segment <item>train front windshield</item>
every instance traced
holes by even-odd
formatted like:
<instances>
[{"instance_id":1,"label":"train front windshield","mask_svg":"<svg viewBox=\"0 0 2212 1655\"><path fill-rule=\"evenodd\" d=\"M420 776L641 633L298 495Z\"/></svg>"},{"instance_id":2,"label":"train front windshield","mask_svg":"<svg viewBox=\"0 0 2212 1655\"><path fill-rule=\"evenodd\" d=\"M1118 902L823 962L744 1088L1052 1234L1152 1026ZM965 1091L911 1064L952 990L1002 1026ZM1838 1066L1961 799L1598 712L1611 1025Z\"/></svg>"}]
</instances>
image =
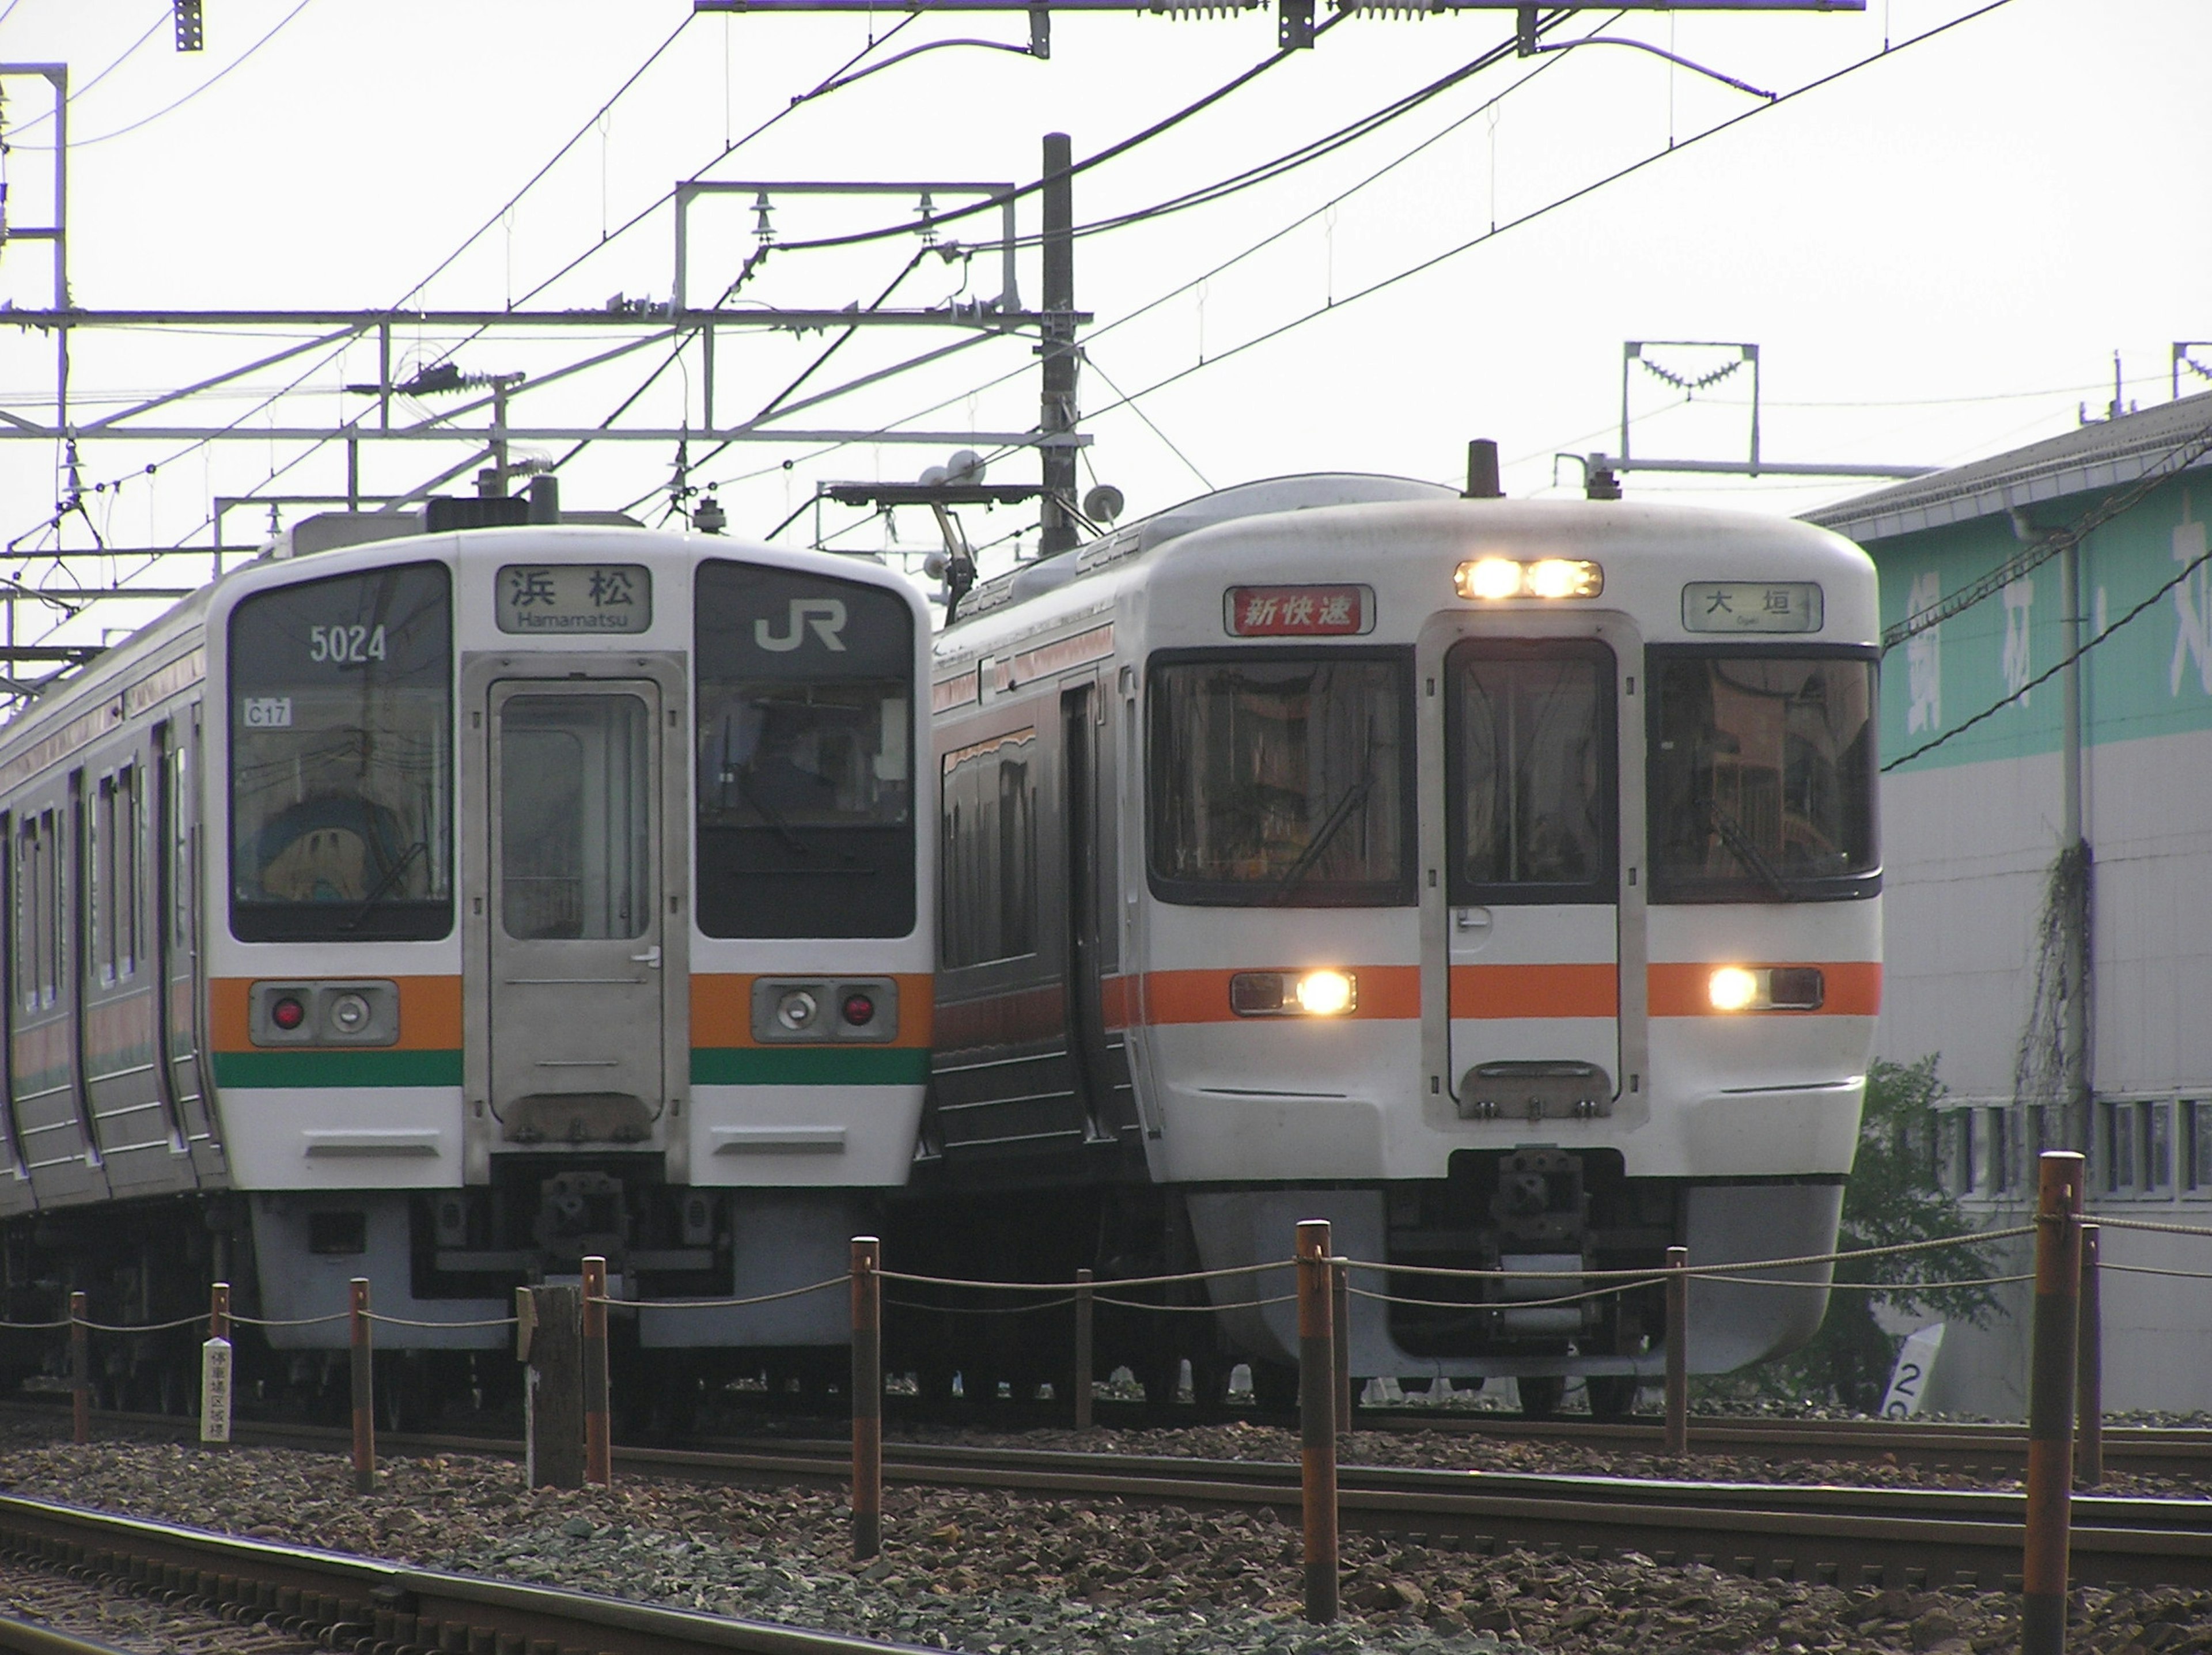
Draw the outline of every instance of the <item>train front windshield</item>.
<instances>
[{"instance_id":1,"label":"train front windshield","mask_svg":"<svg viewBox=\"0 0 2212 1655\"><path fill-rule=\"evenodd\" d=\"M719 937L905 936L915 922L912 760L914 641L910 610L895 593L879 587L719 560L702 566L696 584L698 915L706 934Z\"/></svg>"},{"instance_id":2,"label":"train front windshield","mask_svg":"<svg viewBox=\"0 0 2212 1655\"><path fill-rule=\"evenodd\" d=\"M423 563L305 582L241 601L229 623L232 926L235 936L248 941L437 940L452 930L453 668L450 578L442 564Z\"/></svg>"},{"instance_id":3,"label":"train front windshield","mask_svg":"<svg viewBox=\"0 0 2212 1655\"><path fill-rule=\"evenodd\" d=\"M1387 905L1412 901L1410 671L1405 658L1346 652L1316 655L1268 651L1158 663L1152 672L1152 870L1156 890L1170 901L1214 904Z\"/></svg>"},{"instance_id":4,"label":"train front windshield","mask_svg":"<svg viewBox=\"0 0 2212 1655\"><path fill-rule=\"evenodd\" d=\"M1879 868L1875 828L1875 662L1866 658L1655 648L1650 654L1650 782L1653 895L1656 900L1762 902L1849 897L1868 894Z\"/></svg>"}]
</instances>

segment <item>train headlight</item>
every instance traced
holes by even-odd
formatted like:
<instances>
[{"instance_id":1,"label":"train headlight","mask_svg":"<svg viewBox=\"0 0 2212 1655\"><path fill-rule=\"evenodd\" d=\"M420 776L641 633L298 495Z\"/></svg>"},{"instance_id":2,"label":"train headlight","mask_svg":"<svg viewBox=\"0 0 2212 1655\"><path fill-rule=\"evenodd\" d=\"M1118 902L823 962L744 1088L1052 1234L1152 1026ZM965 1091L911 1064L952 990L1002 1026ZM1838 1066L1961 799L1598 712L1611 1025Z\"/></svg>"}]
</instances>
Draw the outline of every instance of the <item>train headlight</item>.
<instances>
[{"instance_id":1,"label":"train headlight","mask_svg":"<svg viewBox=\"0 0 2212 1655\"><path fill-rule=\"evenodd\" d=\"M1824 972L1815 966L1775 966L1747 967L1730 965L1715 969L1709 980L1708 998L1714 1010L1723 1013L1771 1010L1809 1011L1820 1009L1825 999Z\"/></svg>"},{"instance_id":2,"label":"train headlight","mask_svg":"<svg viewBox=\"0 0 2212 1655\"><path fill-rule=\"evenodd\" d=\"M335 996L330 1003L329 1014L332 1028L342 1035L357 1035L368 1028L372 1015L368 999L357 993L348 992Z\"/></svg>"},{"instance_id":3,"label":"train headlight","mask_svg":"<svg viewBox=\"0 0 2212 1655\"><path fill-rule=\"evenodd\" d=\"M1735 1012L1750 1008L1759 996L1759 980L1754 973L1741 967L1726 966L1715 970L1709 980L1709 999L1714 1009L1722 1012Z\"/></svg>"},{"instance_id":4,"label":"train headlight","mask_svg":"<svg viewBox=\"0 0 2212 1655\"><path fill-rule=\"evenodd\" d=\"M1336 1016L1350 1011L1355 1003L1355 981L1348 973L1327 969L1307 971L1297 977L1292 992L1298 1008L1310 1016Z\"/></svg>"},{"instance_id":5,"label":"train headlight","mask_svg":"<svg viewBox=\"0 0 2212 1655\"><path fill-rule=\"evenodd\" d=\"M1331 1017L1345 1015L1357 1008L1357 979L1355 974L1330 967L1298 971L1248 971L1233 974L1230 982L1231 1009L1241 1017Z\"/></svg>"},{"instance_id":6,"label":"train headlight","mask_svg":"<svg viewBox=\"0 0 2212 1655\"><path fill-rule=\"evenodd\" d=\"M796 1031L806 1028L814 1021L818 1007L813 994L803 989L793 989L781 996L775 1007L776 1020L787 1030Z\"/></svg>"},{"instance_id":7,"label":"train headlight","mask_svg":"<svg viewBox=\"0 0 2212 1655\"><path fill-rule=\"evenodd\" d=\"M1547 599L1586 599L1600 596L1604 587L1602 566L1590 560L1548 558L1524 561L1490 555L1460 563L1455 575L1455 588L1462 598L1492 601L1518 598Z\"/></svg>"}]
</instances>

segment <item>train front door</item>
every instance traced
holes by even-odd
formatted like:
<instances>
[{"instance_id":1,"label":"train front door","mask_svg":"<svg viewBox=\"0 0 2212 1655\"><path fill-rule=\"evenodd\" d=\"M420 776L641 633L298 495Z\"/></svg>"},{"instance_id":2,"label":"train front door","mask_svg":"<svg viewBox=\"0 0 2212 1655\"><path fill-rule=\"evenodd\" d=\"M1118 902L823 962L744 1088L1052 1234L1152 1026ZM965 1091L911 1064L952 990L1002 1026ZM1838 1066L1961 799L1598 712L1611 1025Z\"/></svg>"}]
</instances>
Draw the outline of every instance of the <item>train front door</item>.
<instances>
[{"instance_id":1,"label":"train front door","mask_svg":"<svg viewBox=\"0 0 2212 1655\"><path fill-rule=\"evenodd\" d=\"M1617 788L1620 686L1615 652L1604 639L1583 636L1464 636L1443 654L1445 940L1448 958L1450 1098L1461 1119L1513 1121L1551 1141L1556 1122L1608 1117L1628 1082L1620 1071L1620 814Z\"/></svg>"},{"instance_id":2,"label":"train front door","mask_svg":"<svg viewBox=\"0 0 2212 1655\"><path fill-rule=\"evenodd\" d=\"M507 1144L641 1144L649 1139L667 1101L664 1056L666 989L660 687L644 680L499 680L489 686L488 937L491 1107Z\"/></svg>"}]
</instances>

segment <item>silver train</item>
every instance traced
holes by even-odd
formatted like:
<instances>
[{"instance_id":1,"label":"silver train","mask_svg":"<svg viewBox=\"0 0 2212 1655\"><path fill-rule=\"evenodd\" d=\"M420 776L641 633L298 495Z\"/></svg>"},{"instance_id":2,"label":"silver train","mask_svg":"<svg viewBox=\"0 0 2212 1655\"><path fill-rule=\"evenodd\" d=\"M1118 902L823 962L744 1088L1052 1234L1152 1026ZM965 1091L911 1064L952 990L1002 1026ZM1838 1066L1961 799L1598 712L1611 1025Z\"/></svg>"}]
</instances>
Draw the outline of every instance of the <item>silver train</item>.
<instances>
[{"instance_id":1,"label":"silver train","mask_svg":"<svg viewBox=\"0 0 2212 1655\"><path fill-rule=\"evenodd\" d=\"M1877 618L1874 568L1848 541L1789 520L1616 502L1516 502L1375 476L1279 478L1206 496L982 586L937 639L932 691L941 863L935 1056L903 1256L944 1275L1129 1275L1286 1258L1297 1220L1330 1218L1340 1253L1388 1269L1355 1275L1353 1300L1351 1365L1364 1376L1517 1376L1524 1404L1540 1412L1579 1374L1598 1412L1620 1412L1664 1360L1657 1289L1555 1305L1575 1280L1510 1284L1418 1275L1427 1266L1576 1273L1656 1265L1678 1243L1700 1264L1822 1253L1834 1243L1881 984L1875 740ZM1246 1360L1264 1397L1286 1396L1296 1335L1281 1279L1241 1277L1187 1293L1220 1316L1127 1314L1102 1336L1101 1361L1128 1361L1158 1393L1188 1359L1202 1396ZM1689 1335L1693 1369L1729 1370L1802 1342L1825 1313L1825 1268L1783 1274L1811 1287L1699 1284ZM1064 1372L1064 1330L1041 1316L959 1318L915 1321L909 1348L942 1348L978 1325L994 1372L1019 1385Z\"/></svg>"},{"instance_id":2,"label":"silver train","mask_svg":"<svg viewBox=\"0 0 2212 1655\"><path fill-rule=\"evenodd\" d=\"M397 1396L427 1393L456 1361L508 1348L504 1329L453 1325L507 1314L514 1285L575 1275L584 1255L605 1255L637 1347L676 1366L740 1351L829 1363L849 1324L839 1294L702 1312L656 1305L771 1291L835 1275L880 1193L906 1182L922 1104L932 1007L933 860L913 803L928 615L908 582L867 563L617 526L519 521L520 500L509 525L465 530L397 515L313 520L42 696L0 733L0 1242L8 1320L52 1318L82 1288L96 1322L145 1325L204 1310L210 1279L229 1279L245 1315L294 1324L343 1309L350 1277L369 1277ZM174 1405L192 1393L197 1331L100 1342L110 1399ZM243 1383L315 1390L331 1383L343 1322L249 1330ZM19 1378L50 1342L18 1338L0 1356Z\"/></svg>"}]
</instances>

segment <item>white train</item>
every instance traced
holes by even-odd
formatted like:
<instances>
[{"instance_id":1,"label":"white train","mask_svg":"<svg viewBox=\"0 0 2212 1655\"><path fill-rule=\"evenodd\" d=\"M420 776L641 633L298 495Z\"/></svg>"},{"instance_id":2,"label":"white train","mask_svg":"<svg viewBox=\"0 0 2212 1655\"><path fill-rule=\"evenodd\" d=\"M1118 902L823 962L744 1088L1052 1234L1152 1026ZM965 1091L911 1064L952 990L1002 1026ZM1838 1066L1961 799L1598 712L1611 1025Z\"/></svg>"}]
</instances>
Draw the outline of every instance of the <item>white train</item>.
<instances>
[{"instance_id":1,"label":"white train","mask_svg":"<svg viewBox=\"0 0 2212 1655\"><path fill-rule=\"evenodd\" d=\"M1328 1217L1341 1255L1401 1269L1353 1285L1425 1305L1354 1299L1350 1360L1361 1375L1519 1376L1524 1404L1542 1411L1578 1373L1600 1413L1621 1411L1662 1360L1657 1290L1549 1305L1575 1282L1468 1282L1411 1274L1419 1265L1573 1272L1653 1266L1677 1243L1699 1264L1820 1253L1833 1245L1881 989L1881 872L1875 823L1876 587L1868 557L1836 535L1778 519L1614 502L1512 502L1382 477L1312 476L1264 482L1206 496L982 586L938 639L933 690L943 864L936 1042L916 1220L902 1244L947 1274L1121 1275L1283 1259L1297 1219ZM1206 1390L1240 1358L1278 1393L1297 1343L1281 1278L1212 1282L1219 1317L1130 1315L1103 1342L1162 1386L1186 1356ZM1802 1341L1824 1314L1826 1291L1700 1283L1692 1297L1692 1366L1725 1371ZM1000 1372L1020 1382L1052 1375L1064 1331L1010 1316L991 1323Z\"/></svg>"},{"instance_id":2,"label":"white train","mask_svg":"<svg viewBox=\"0 0 2212 1655\"><path fill-rule=\"evenodd\" d=\"M848 1310L833 1293L744 1310L653 1311L655 1302L767 1292L837 1274L871 1200L907 1179L927 1077L934 898L930 831L913 809L927 613L908 582L868 563L613 526L517 526L428 533L416 518L317 519L45 694L0 733L6 1089L0 1191L7 1316L41 1320L82 1287L96 1322L147 1324L204 1308L210 1278L232 1279L244 1313L293 1323L343 1308L349 1278L369 1277L378 1312L410 1322L462 1323L507 1314L514 1285L577 1272L581 1256L605 1253L646 1348L820 1352L845 1341ZM196 1332L102 1345L118 1397L189 1396ZM265 1329L276 1378L321 1382L343 1323ZM380 1326L382 1352L501 1350L498 1326Z\"/></svg>"}]
</instances>

